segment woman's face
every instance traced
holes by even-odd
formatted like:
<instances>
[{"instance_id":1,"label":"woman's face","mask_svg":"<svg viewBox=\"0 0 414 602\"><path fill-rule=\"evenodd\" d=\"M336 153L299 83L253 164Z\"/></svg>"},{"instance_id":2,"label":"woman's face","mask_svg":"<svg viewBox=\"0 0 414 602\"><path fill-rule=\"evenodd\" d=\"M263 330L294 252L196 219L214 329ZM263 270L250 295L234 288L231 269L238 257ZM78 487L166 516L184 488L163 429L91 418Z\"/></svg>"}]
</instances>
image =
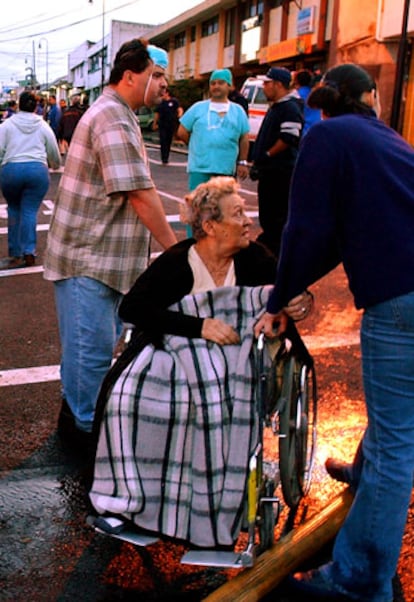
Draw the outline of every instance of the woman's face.
<instances>
[{"instance_id":1,"label":"woman's face","mask_svg":"<svg viewBox=\"0 0 414 602\"><path fill-rule=\"evenodd\" d=\"M221 199L220 204L223 219L219 222L215 222L214 226L217 242L226 254L236 253L239 250L248 246L250 241L250 226L252 221L245 213L244 201L237 193L227 195Z\"/></svg>"}]
</instances>

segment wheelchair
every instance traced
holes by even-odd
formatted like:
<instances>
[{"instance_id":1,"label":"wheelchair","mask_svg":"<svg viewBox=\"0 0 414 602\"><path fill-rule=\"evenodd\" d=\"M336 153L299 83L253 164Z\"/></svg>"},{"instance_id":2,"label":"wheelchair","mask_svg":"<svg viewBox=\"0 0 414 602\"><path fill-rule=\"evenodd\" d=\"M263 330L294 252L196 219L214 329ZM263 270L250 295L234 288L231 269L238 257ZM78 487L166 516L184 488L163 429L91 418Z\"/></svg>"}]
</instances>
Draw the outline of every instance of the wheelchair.
<instances>
[{"instance_id":1,"label":"wheelchair","mask_svg":"<svg viewBox=\"0 0 414 602\"><path fill-rule=\"evenodd\" d=\"M316 446L317 404L317 389L314 362L295 328L291 328L284 337L269 345L262 334L257 341L256 366L256 408L258 419L258 431L257 444L250 458L247 477L245 510L242 531L247 532L247 543L241 552L211 549L190 549L180 561L185 564L223 568L242 568L254 566L256 557L273 546L275 539L275 528L278 523L283 502L293 514L297 511L300 502L310 489ZM96 532L123 540L138 546L147 546L159 540L157 534L140 532L119 517L89 516L86 521ZM274 463L265 462L264 432L267 427L278 440L278 469L274 470ZM281 490L281 499L275 492Z\"/></svg>"}]
</instances>

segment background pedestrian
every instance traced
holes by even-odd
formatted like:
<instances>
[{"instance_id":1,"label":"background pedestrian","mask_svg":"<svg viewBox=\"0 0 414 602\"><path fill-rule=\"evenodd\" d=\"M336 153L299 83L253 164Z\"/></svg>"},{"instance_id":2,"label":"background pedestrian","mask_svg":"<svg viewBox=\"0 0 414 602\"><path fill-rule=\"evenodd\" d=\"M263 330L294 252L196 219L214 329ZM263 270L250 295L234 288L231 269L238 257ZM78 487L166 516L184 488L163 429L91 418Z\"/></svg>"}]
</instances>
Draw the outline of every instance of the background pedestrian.
<instances>
[{"instance_id":1,"label":"background pedestrian","mask_svg":"<svg viewBox=\"0 0 414 602\"><path fill-rule=\"evenodd\" d=\"M161 159L163 164L167 164L169 160L169 157L172 141L178 127L178 120L182 113L178 99L170 95L170 90L166 90L164 97L158 106L155 111L153 128L159 131Z\"/></svg>"},{"instance_id":2,"label":"background pedestrian","mask_svg":"<svg viewBox=\"0 0 414 602\"><path fill-rule=\"evenodd\" d=\"M298 94L303 101L303 111L304 117L303 136L314 123L318 123L322 118L320 110L308 106L307 99L313 88L313 78L311 72L306 69L295 72L293 84Z\"/></svg>"},{"instance_id":3,"label":"background pedestrian","mask_svg":"<svg viewBox=\"0 0 414 602\"><path fill-rule=\"evenodd\" d=\"M63 140L67 149L70 144L76 127L83 113L82 109L80 105L80 97L76 95L71 98L70 102L70 106L65 109L62 113L60 122L58 135L59 139Z\"/></svg>"},{"instance_id":4,"label":"background pedestrian","mask_svg":"<svg viewBox=\"0 0 414 602\"><path fill-rule=\"evenodd\" d=\"M190 191L196 188L200 183L207 182L212 176L221 175L236 175L243 180L248 174L247 160L249 148L249 142L248 138L249 126L247 116L240 105L230 102L228 97L232 84L232 75L230 69L220 69L213 72L210 77L210 99L197 102L188 109L181 118L177 134L179 138L189 145L188 160L189 187Z\"/></svg>"},{"instance_id":5,"label":"background pedestrian","mask_svg":"<svg viewBox=\"0 0 414 602\"><path fill-rule=\"evenodd\" d=\"M62 115L62 112L60 107L57 103L55 95L49 95L49 107L47 115L47 121L55 134L57 140L58 139L60 123Z\"/></svg>"},{"instance_id":6,"label":"background pedestrian","mask_svg":"<svg viewBox=\"0 0 414 602\"><path fill-rule=\"evenodd\" d=\"M258 200L259 220L262 231L258 238L265 245L277 256L279 255L282 232L287 217L290 183L296 159L303 126L303 115L295 91L290 90L291 73L285 68L274 67L269 69L266 75L262 76L264 93L271 104L264 118L256 138L253 151L253 163L258 181Z\"/></svg>"},{"instance_id":7,"label":"background pedestrian","mask_svg":"<svg viewBox=\"0 0 414 602\"><path fill-rule=\"evenodd\" d=\"M49 186L49 177L48 166L57 169L60 165L60 154L54 133L42 117L35 114L37 101L33 92L28 91L22 93L19 99L19 111L0 125L0 154L1 176L1 189L7 203L8 223L8 258L1 261L1 268L5 269L32 266L35 262L37 234L36 236L37 213Z\"/></svg>"}]
</instances>

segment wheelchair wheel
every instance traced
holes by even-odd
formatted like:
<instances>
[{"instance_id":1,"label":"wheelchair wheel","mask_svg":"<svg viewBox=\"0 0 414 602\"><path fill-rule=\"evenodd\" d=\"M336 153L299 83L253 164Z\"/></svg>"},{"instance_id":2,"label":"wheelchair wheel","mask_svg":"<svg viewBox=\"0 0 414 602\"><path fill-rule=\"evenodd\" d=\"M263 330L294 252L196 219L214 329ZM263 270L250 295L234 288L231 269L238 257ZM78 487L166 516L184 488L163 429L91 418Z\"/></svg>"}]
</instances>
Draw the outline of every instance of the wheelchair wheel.
<instances>
[{"instance_id":1,"label":"wheelchair wheel","mask_svg":"<svg viewBox=\"0 0 414 602\"><path fill-rule=\"evenodd\" d=\"M279 417L279 456L280 476L284 500L290 508L294 508L299 504L300 500L309 490L315 450L316 436L316 381L313 367L308 367L293 356L285 362L282 389L282 405Z\"/></svg>"}]
</instances>

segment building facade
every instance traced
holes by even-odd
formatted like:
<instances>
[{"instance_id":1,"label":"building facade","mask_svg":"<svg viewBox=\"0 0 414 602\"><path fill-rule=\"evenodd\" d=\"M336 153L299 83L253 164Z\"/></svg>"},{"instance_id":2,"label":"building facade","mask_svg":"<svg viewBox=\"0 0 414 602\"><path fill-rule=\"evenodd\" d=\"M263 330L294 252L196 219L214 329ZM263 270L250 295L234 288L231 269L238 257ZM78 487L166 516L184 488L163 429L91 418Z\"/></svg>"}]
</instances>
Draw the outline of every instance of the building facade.
<instances>
[{"instance_id":1,"label":"building facade","mask_svg":"<svg viewBox=\"0 0 414 602\"><path fill-rule=\"evenodd\" d=\"M271 65L285 66L291 70L307 68L319 75L335 63L354 62L363 66L372 74L378 88L382 110L381 117L389 124L393 105L399 47L402 34L402 16L407 0L204 0L200 4L159 26L111 20L110 30L104 39L95 43L87 41L72 52L68 58L68 80L72 94L87 94L92 103L107 82L115 54L123 42L134 37L143 37L167 50L170 61L168 75L171 83L181 80L195 80L203 84L207 91L209 76L214 69L227 67L232 70L236 86L240 87L247 77L263 74ZM406 34L407 38L399 130L414 145L414 64L411 58L411 39L414 35L414 9L410 11Z\"/></svg>"},{"instance_id":2,"label":"building facade","mask_svg":"<svg viewBox=\"0 0 414 602\"><path fill-rule=\"evenodd\" d=\"M103 39L95 43L87 40L68 55L68 79L71 84L71 95L87 95L90 103L94 101L108 82L111 68L117 51L123 43L135 37L148 37L149 33L153 27L151 25L112 20L110 24L110 31Z\"/></svg>"},{"instance_id":3,"label":"building facade","mask_svg":"<svg viewBox=\"0 0 414 602\"><path fill-rule=\"evenodd\" d=\"M368 70L376 81L382 108L381 118L390 123L396 75L397 54L402 31L403 0L206 0L200 4L176 18L152 30L150 40L168 50L170 58L170 76L172 80L187 78L207 80L213 68L231 67L237 86L241 85L245 78L264 72L271 65L284 66L292 70L306 68L321 74L332 65L345 62L355 62ZM404 64L404 87L399 130L414 145L414 65L411 59L411 38L414 34L414 8L410 12L407 30L407 59Z\"/></svg>"},{"instance_id":4,"label":"building facade","mask_svg":"<svg viewBox=\"0 0 414 602\"><path fill-rule=\"evenodd\" d=\"M149 40L167 49L170 56L170 76L173 80L191 78L207 80L212 70L227 67L231 68L238 87L246 77L263 73L269 64L279 64L294 70L305 67L315 71L325 69L332 27L333 0L207 0L178 17L152 30Z\"/></svg>"}]
</instances>

